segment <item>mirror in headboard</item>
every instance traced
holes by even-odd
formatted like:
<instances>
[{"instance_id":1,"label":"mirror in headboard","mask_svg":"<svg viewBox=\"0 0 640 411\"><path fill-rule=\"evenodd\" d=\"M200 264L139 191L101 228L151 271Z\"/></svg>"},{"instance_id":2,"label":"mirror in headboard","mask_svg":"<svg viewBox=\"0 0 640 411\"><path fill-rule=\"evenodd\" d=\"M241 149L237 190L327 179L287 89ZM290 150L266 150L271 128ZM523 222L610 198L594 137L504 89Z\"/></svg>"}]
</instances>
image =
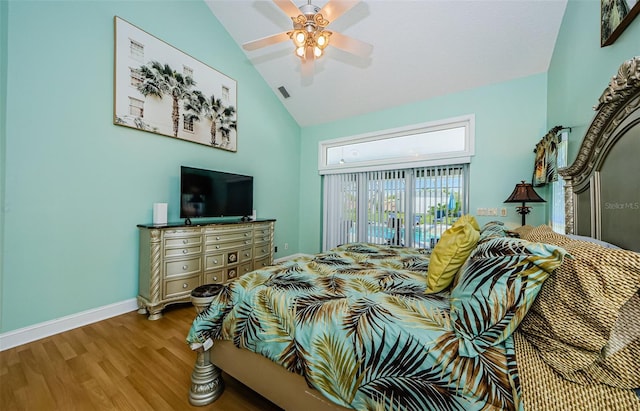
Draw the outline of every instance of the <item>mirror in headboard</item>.
<instances>
[{"instance_id":1,"label":"mirror in headboard","mask_svg":"<svg viewBox=\"0 0 640 411\"><path fill-rule=\"evenodd\" d=\"M596 114L585 135L575 161L571 166L558 170L565 180L566 233L593 237L633 251L640 252L640 57L635 57L622 64L595 106Z\"/></svg>"}]
</instances>

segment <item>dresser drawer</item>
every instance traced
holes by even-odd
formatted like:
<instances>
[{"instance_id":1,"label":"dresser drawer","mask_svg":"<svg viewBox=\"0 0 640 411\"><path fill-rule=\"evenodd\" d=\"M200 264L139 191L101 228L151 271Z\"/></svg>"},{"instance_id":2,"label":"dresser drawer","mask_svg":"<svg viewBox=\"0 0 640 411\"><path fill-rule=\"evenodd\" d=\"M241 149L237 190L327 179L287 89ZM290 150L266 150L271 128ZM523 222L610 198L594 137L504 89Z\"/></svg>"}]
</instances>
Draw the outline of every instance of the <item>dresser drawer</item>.
<instances>
[{"instance_id":1,"label":"dresser drawer","mask_svg":"<svg viewBox=\"0 0 640 411\"><path fill-rule=\"evenodd\" d=\"M227 276L226 280L231 280L235 279L240 276L248 273L252 271L253 267L253 263L251 262L247 262L236 267L230 268L226 271Z\"/></svg>"},{"instance_id":2,"label":"dresser drawer","mask_svg":"<svg viewBox=\"0 0 640 411\"><path fill-rule=\"evenodd\" d=\"M181 228L179 229L167 229L162 232L165 238L181 237L192 236L201 236L201 228Z\"/></svg>"},{"instance_id":3,"label":"dresser drawer","mask_svg":"<svg viewBox=\"0 0 640 411\"><path fill-rule=\"evenodd\" d=\"M258 259L262 257L266 256L270 254L270 244L263 244L265 245L255 246L254 249L254 258Z\"/></svg>"},{"instance_id":4,"label":"dresser drawer","mask_svg":"<svg viewBox=\"0 0 640 411\"><path fill-rule=\"evenodd\" d=\"M223 270L217 270L215 271L205 272L204 284L216 284L223 283L226 281Z\"/></svg>"},{"instance_id":5,"label":"dresser drawer","mask_svg":"<svg viewBox=\"0 0 640 411\"><path fill-rule=\"evenodd\" d=\"M254 243L257 244L268 244L271 240L271 236L269 235L261 235L259 236L255 236L254 239Z\"/></svg>"},{"instance_id":6,"label":"dresser drawer","mask_svg":"<svg viewBox=\"0 0 640 411\"><path fill-rule=\"evenodd\" d=\"M241 276L253 271L253 262L246 262L248 263L241 264L238 268L238 274Z\"/></svg>"},{"instance_id":7,"label":"dresser drawer","mask_svg":"<svg viewBox=\"0 0 640 411\"><path fill-rule=\"evenodd\" d=\"M207 244L237 241L246 240L251 240L252 235L251 231L240 231L238 232L221 233L207 234L205 237L205 241Z\"/></svg>"},{"instance_id":8,"label":"dresser drawer","mask_svg":"<svg viewBox=\"0 0 640 411\"><path fill-rule=\"evenodd\" d=\"M205 253L212 252L242 248L247 245L251 245L252 243L251 239L246 239L246 240L226 242L222 243L207 243L205 246Z\"/></svg>"},{"instance_id":9,"label":"dresser drawer","mask_svg":"<svg viewBox=\"0 0 640 411\"><path fill-rule=\"evenodd\" d=\"M202 236L198 234L199 235L195 235L187 237L165 237L165 247L181 247L197 245L201 245Z\"/></svg>"},{"instance_id":10,"label":"dresser drawer","mask_svg":"<svg viewBox=\"0 0 640 411\"><path fill-rule=\"evenodd\" d=\"M175 261L170 261L165 263L165 273L166 277L191 274L200 272L202 264L201 263L202 260L201 257L196 257L194 258Z\"/></svg>"},{"instance_id":11,"label":"dresser drawer","mask_svg":"<svg viewBox=\"0 0 640 411\"><path fill-rule=\"evenodd\" d=\"M228 241L237 240L245 238L251 238L253 234L253 228L249 225L231 225L227 226L221 226L213 228L209 228L205 229L205 241L207 242Z\"/></svg>"},{"instance_id":12,"label":"dresser drawer","mask_svg":"<svg viewBox=\"0 0 640 411\"><path fill-rule=\"evenodd\" d=\"M198 274L189 277L171 280L167 280L165 284L165 291L164 296L165 298L177 296L183 294L188 294L194 289L199 286L200 277Z\"/></svg>"},{"instance_id":13,"label":"dresser drawer","mask_svg":"<svg viewBox=\"0 0 640 411\"><path fill-rule=\"evenodd\" d=\"M254 233L262 235L266 235L271 233L271 225L267 223L268 224L255 224L254 227Z\"/></svg>"},{"instance_id":14,"label":"dresser drawer","mask_svg":"<svg viewBox=\"0 0 640 411\"><path fill-rule=\"evenodd\" d=\"M205 255L205 270L208 270L222 267L224 266L225 258L223 254L216 254L212 255Z\"/></svg>"},{"instance_id":15,"label":"dresser drawer","mask_svg":"<svg viewBox=\"0 0 640 411\"><path fill-rule=\"evenodd\" d=\"M253 252L252 248L245 248L247 249L240 250L239 254L239 258L238 256L240 262L244 262L252 260Z\"/></svg>"},{"instance_id":16,"label":"dresser drawer","mask_svg":"<svg viewBox=\"0 0 640 411\"><path fill-rule=\"evenodd\" d=\"M207 227L205 229L205 234L209 235L210 234L220 234L238 232L244 232L246 231L251 232L256 224L230 224L228 225L218 225Z\"/></svg>"},{"instance_id":17,"label":"dresser drawer","mask_svg":"<svg viewBox=\"0 0 640 411\"><path fill-rule=\"evenodd\" d=\"M165 257L169 258L172 257L184 256L197 255L201 254L202 250L201 244L193 247L173 248L165 248Z\"/></svg>"},{"instance_id":18,"label":"dresser drawer","mask_svg":"<svg viewBox=\"0 0 640 411\"><path fill-rule=\"evenodd\" d=\"M258 270L268 266L270 265L270 258L271 257L267 256L266 257L254 260L254 270Z\"/></svg>"}]
</instances>

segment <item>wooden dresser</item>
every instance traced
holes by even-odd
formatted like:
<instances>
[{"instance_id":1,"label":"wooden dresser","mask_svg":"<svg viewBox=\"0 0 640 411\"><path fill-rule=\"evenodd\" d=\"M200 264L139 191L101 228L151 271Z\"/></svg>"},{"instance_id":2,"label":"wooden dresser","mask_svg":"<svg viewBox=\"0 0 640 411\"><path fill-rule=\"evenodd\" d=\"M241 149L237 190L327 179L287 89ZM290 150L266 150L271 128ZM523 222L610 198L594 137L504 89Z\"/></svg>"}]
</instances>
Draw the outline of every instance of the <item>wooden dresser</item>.
<instances>
[{"instance_id":1,"label":"wooden dresser","mask_svg":"<svg viewBox=\"0 0 640 411\"><path fill-rule=\"evenodd\" d=\"M140 233L139 268L139 293L137 299L140 314L149 314L149 319L154 320L163 317L161 311L169 304L190 301L190 294L193 289L201 285L211 283L224 283L256 269L272 264L274 247L273 242L275 221L267 218L248 222L220 222L192 225L171 224L164 226L138 225Z\"/></svg>"}]
</instances>

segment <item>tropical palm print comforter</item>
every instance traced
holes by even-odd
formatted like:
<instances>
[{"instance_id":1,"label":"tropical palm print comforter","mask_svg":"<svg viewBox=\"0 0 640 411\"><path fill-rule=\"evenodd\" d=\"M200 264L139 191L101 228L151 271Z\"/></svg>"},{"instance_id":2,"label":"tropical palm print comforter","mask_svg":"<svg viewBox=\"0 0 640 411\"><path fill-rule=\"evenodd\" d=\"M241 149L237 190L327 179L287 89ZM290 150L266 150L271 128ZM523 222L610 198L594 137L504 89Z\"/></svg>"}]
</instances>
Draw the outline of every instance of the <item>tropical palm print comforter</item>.
<instances>
[{"instance_id":1,"label":"tropical palm print comforter","mask_svg":"<svg viewBox=\"0 0 640 411\"><path fill-rule=\"evenodd\" d=\"M315 256L288 261L243 276L224 287L208 309L197 316L186 340L190 343L204 343L208 338L231 340L236 346L256 352L305 377L308 383L337 404L359 410L460 410L517 409L521 407L512 337L473 358L458 356L459 340L453 329L449 314L449 294L445 292L429 295L425 294L429 256L426 250L357 243L345 245Z\"/></svg>"}]
</instances>

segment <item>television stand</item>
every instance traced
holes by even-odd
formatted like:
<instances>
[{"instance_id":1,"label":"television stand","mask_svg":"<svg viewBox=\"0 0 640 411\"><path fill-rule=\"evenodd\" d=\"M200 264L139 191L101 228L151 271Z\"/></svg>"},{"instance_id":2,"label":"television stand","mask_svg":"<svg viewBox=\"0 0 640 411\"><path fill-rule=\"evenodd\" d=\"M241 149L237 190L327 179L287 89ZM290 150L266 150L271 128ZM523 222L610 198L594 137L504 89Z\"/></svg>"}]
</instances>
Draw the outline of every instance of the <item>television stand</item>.
<instances>
[{"instance_id":1,"label":"television stand","mask_svg":"<svg viewBox=\"0 0 640 411\"><path fill-rule=\"evenodd\" d=\"M176 224L164 226L138 225L140 238L139 255L139 293L137 299L140 314L148 314L151 321L162 317L162 310L169 304L191 302L191 290L203 284L223 284L256 269L272 264L274 256L274 237L275 219L261 219L247 222L235 221L202 223L194 221L191 226Z\"/></svg>"}]
</instances>

